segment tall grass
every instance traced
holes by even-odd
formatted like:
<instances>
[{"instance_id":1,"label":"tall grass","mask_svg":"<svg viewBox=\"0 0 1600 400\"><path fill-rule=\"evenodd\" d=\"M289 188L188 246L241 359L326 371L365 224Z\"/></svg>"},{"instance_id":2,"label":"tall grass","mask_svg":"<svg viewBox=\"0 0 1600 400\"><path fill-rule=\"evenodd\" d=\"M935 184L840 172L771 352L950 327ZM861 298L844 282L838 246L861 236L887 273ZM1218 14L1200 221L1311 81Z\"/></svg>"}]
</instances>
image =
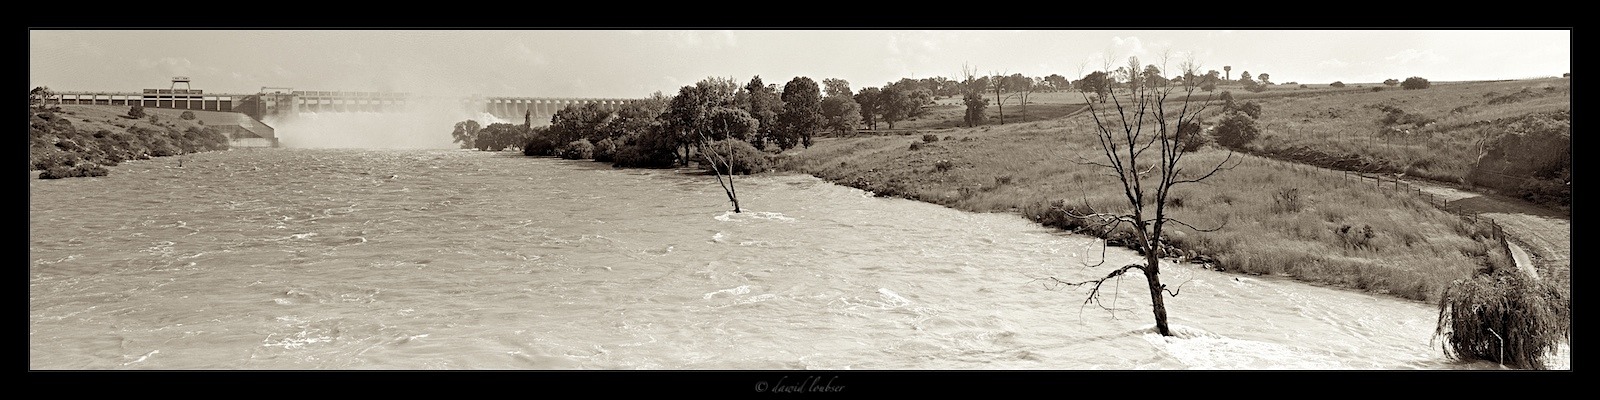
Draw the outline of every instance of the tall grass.
<instances>
[{"instance_id":1,"label":"tall grass","mask_svg":"<svg viewBox=\"0 0 1600 400\"><path fill-rule=\"evenodd\" d=\"M1473 226L1408 194L1370 188L1370 184L1344 180L1341 174L1258 157L1234 154L1242 163L1199 184L1175 187L1168 202L1167 215L1199 228L1223 227L1217 232L1202 232L1170 223L1168 243L1182 253L1211 257L1216 268L1246 273L1281 275L1417 300L1434 300L1451 280L1468 277L1477 269L1510 261L1493 243L1488 225ZM948 134L961 139L922 143L919 150L908 150L911 137L875 137L826 140L786 159L779 168L814 175L827 180L889 196L919 200L977 212L1015 212L1046 225L1093 234L1105 234L1064 215L1067 207L1112 212L1128 210L1118 182L1103 169L1078 162L1103 157L1087 122L1080 118L953 130ZM1228 150L1208 146L1185 157L1181 167L1189 177L1228 158ZM1370 226L1371 237L1354 247L1339 230L1362 232ZM940 171L935 165L946 159L952 167Z\"/></svg>"}]
</instances>

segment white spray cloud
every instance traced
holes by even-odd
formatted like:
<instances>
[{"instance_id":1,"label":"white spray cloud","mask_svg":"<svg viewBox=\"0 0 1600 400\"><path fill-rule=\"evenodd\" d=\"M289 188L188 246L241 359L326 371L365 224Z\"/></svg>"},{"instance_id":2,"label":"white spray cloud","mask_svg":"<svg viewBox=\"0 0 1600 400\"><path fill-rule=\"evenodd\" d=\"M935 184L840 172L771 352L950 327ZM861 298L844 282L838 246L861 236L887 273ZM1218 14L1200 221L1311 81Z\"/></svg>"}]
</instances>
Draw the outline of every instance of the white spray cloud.
<instances>
[{"instance_id":1,"label":"white spray cloud","mask_svg":"<svg viewBox=\"0 0 1600 400\"><path fill-rule=\"evenodd\" d=\"M392 112L336 112L304 113L285 117L269 118L263 122L273 127L282 147L298 148L420 149L443 149L460 148L453 141L451 133L455 123L472 118L484 127L492 123L519 123L523 121L509 121L500 119L481 110L473 110L452 99L430 100L413 100L406 109Z\"/></svg>"}]
</instances>

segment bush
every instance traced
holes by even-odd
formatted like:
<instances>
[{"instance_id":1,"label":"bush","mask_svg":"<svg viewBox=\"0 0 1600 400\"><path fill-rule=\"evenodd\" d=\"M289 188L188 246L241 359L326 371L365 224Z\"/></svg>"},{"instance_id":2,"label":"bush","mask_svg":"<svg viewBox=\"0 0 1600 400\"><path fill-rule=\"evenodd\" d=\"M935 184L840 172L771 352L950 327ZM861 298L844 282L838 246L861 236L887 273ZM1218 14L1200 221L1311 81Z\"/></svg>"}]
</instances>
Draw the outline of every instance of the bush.
<instances>
[{"instance_id":1,"label":"bush","mask_svg":"<svg viewBox=\"0 0 1600 400\"><path fill-rule=\"evenodd\" d=\"M196 118L195 114L191 111L185 110L180 115L180 119L187 120L195 120Z\"/></svg>"},{"instance_id":2,"label":"bush","mask_svg":"<svg viewBox=\"0 0 1600 400\"><path fill-rule=\"evenodd\" d=\"M1544 360L1563 340L1570 340L1570 300L1553 285L1527 276L1516 270L1494 269L1469 279L1454 281L1441 295L1439 318L1434 338L1443 338L1445 356L1460 360L1480 360L1497 362L1510 367L1524 369L1545 369Z\"/></svg>"},{"instance_id":3,"label":"bush","mask_svg":"<svg viewBox=\"0 0 1600 400\"><path fill-rule=\"evenodd\" d=\"M1198 121L1190 120L1179 126L1177 132L1178 136L1177 138L1181 151L1186 152L1191 152L1196 151L1202 148L1212 140L1209 136L1204 133L1203 128Z\"/></svg>"},{"instance_id":4,"label":"bush","mask_svg":"<svg viewBox=\"0 0 1600 400\"><path fill-rule=\"evenodd\" d=\"M145 118L146 114L142 105L138 104L133 104L130 108L126 116L137 119L140 118Z\"/></svg>"},{"instance_id":5,"label":"bush","mask_svg":"<svg viewBox=\"0 0 1600 400\"><path fill-rule=\"evenodd\" d=\"M71 177L93 177L104 176L108 174L108 170L102 166L92 163L84 162L72 167L62 166L53 167L40 174L39 179L57 179Z\"/></svg>"},{"instance_id":6,"label":"bush","mask_svg":"<svg viewBox=\"0 0 1600 400\"><path fill-rule=\"evenodd\" d=\"M1379 92L1383 91L1384 88L1375 86L1376 87L1372 87L1371 90L1373 92Z\"/></svg>"},{"instance_id":7,"label":"bush","mask_svg":"<svg viewBox=\"0 0 1600 400\"><path fill-rule=\"evenodd\" d=\"M1399 84L1400 82L1399 80L1391 78L1384 81L1383 82L1385 85L1390 86L1394 86Z\"/></svg>"},{"instance_id":8,"label":"bush","mask_svg":"<svg viewBox=\"0 0 1600 400\"><path fill-rule=\"evenodd\" d=\"M529 140L523 147L523 154L527 156L548 156L555 155L556 149L556 145L546 137L539 135Z\"/></svg>"},{"instance_id":9,"label":"bush","mask_svg":"<svg viewBox=\"0 0 1600 400\"><path fill-rule=\"evenodd\" d=\"M1201 89L1204 91L1210 92L1215 90L1217 86L1213 83L1206 83L1201 86Z\"/></svg>"},{"instance_id":10,"label":"bush","mask_svg":"<svg viewBox=\"0 0 1600 400\"><path fill-rule=\"evenodd\" d=\"M566 159L593 159L594 145L590 143L587 139L580 139L568 143L559 150L559 157Z\"/></svg>"},{"instance_id":11,"label":"bush","mask_svg":"<svg viewBox=\"0 0 1600 400\"><path fill-rule=\"evenodd\" d=\"M1346 86L1342 81L1336 81L1332 83L1331 82L1330 86L1336 88L1342 88Z\"/></svg>"},{"instance_id":12,"label":"bush","mask_svg":"<svg viewBox=\"0 0 1600 400\"><path fill-rule=\"evenodd\" d=\"M926 134L922 136L922 141L932 143L930 142L935 142L939 141L939 137L937 135L931 134Z\"/></svg>"},{"instance_id":13,"label":"bush","mask_svg":"<svg viewBox=\"0 0 1600 400\"><path fill-rule=\"evenodd\" d=\"M1253 102L1246 102L1239 106L1239 111L1247 115L1253 119L1259 119L1261 115L1262 110L1260 106Z\"/></svg>"},{"instance_id":14,"label":"bush","mask_svg":"<svg viewBox=\"0 0 1600 400\"><path fill-rule=\"evenodd\" d=\"M946 172L954 167L953 163L948 160L938 160L934 165L936 169L940 172Z\"/></svg>"},{"instance_id":15,"label":"bush","mask_svg":"<svg viewBox=\"0 0 1600 400\"><path fill-rule=\"evenodd\" d=\"M1426 79L1414 76L1406 79L1401 85L1402 88L1406 90L1411 90L1426 89L1430 86L1430 82Z\"/></svg>"},{"instance_id":16,"label":"bush","mask_svg":"<svg viewBox=\"0 0 1600 400\"><path fill-rule=\"evenodd\" d=\"M1218 144L1228 147L1241 147L1252 141L1258 136L1259 132L1255 119L1249 117L1241 113L1236 112L1225 115L1215 130L1215 139Z\"/></svg>"},{"instance_id":17,"label":"bush","mask_svg":"<svg viewBox=\"0 0 1600 400\"><path fill-rule=\"evenodd\" d=\"M709 151L716 155L712 157L720 162L732 157L732 174L748 174L764 172L771 169L771 164L767 158L766 154L747 142L740 140L729 139L715 142L707 146L701 151ZM713 166L717 167L723 173L728 173L725 166L702 162L701 166L709 172L714 172Z\"/></svg>"},{"instance_id":18,"label":"bush","mask_svg":"<svg viewBox=\"0 0 1600 400\"><path fill-rule=\"evenodd\" d=\"M610 162L614 160L617 150L616 141L610 138L606 138L595 144L593 151L593 157L594 161L605 162Z\"/></svg>"},{"instance_id":19,"label":"bush","mask_svg":"<svg viewBox=\"0 0 1600 400\"><path fill-rule=\"evenodd\" d=\"M912 142L909 147L908 150L912 151L916 151L921 149L922 145L922 142Z\"/></svg>"}]
</instances>

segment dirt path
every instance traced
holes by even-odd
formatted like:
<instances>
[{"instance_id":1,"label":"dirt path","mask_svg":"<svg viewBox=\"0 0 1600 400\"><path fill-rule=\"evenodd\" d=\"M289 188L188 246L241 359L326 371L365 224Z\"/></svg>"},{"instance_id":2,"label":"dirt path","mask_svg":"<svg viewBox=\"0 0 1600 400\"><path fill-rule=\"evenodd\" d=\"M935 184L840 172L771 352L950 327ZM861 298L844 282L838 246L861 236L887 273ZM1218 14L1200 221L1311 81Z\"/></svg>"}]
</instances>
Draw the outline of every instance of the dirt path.
<instances>
[{"instance_id":1,"label":"dirt path","mask_svg":"<svg viewBox=\"0 0 1600 400\"><path fill-rule=\"evenodd\" d=\"M1570 287L1570 214L1532 204L1519 199L1497 194L1472 191L1449 184L1420 179L1401 179L1402 183L1432 195L1434 200L1443 200L1446 208L1453 212L1478 216L1491 219L1503 228L1511 242L1512 255L1519 266L1536 277L1544 277L1555 280L1558 285ZM1385 179L1393 179L1386 174Z\"/></svg>"}]
</instances>

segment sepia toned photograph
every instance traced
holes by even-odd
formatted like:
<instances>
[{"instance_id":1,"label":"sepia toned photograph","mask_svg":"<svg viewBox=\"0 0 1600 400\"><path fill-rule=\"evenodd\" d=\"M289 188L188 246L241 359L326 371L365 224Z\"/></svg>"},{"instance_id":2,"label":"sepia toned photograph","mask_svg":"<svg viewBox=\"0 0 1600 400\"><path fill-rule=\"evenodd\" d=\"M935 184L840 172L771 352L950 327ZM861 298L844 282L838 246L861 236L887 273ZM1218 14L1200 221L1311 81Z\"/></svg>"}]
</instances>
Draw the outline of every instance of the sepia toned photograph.
<instances>
[{"instance_id":1,"label":"sepia toned photograph","mask_svg":"<svg viewBox=\"0 0 1600 400\"><path fill-rule=\"evenodd\" d=\"M1572 39L1571 29L930 29L34 29L28 30L28 366L31 371L138 370L516 370L797 371L743 383L757 393L833 393L866 383L824 371L1342 370L1571 371Z\"/></svg>"}]
</instances>

